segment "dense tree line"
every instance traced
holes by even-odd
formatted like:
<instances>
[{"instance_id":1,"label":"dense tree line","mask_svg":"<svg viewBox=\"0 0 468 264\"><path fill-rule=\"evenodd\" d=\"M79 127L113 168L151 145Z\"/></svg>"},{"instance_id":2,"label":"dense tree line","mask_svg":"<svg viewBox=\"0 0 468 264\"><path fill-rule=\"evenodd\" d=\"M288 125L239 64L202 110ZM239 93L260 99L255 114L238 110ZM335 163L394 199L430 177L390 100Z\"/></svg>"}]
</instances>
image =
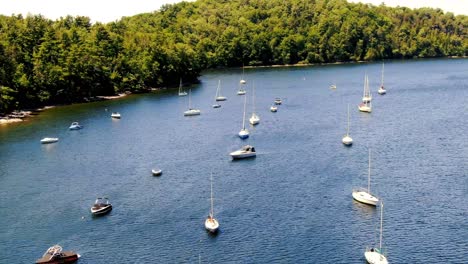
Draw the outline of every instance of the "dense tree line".
<instances>
[{"instance_id":1,"label":"dense tree line","mask_svg":"<svg viewBox=\"0 0 468 264\"><path fill-rule=\"evenodd\" d=\"M100 95L109 95L126 91L137 92L150 88L177 84L180 77L187 81L195 81L202 70L207 68L252 65L315 63L421 57L456 56L466 56L468 51L468 17L445 13L441 10L428 8L412 9L401 7L396 8L350 3L345 0L200 0L164 6L156 12L137 15L106 24L97 23L92 24L89 18L69 16L53 21L38 15L24 17L20 15L0 16L0 113L19 108L26 108L49 104L78 102Z\"/></svg>"}]
</instances>

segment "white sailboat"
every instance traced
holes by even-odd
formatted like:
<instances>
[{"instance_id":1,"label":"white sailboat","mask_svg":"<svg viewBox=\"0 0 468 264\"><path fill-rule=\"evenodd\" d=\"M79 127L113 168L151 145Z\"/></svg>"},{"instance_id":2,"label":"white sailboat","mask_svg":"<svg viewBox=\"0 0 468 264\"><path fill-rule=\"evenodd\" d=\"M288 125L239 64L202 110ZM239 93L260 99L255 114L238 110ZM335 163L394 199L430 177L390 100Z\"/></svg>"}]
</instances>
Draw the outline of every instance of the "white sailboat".
<instances>
[{"instance_id":1,"label":"white sailboat","mask_svg":"<svg viewBox=\"0 0 468 264\"><path fill-rule=\"evenodd\" d=\"M255 125L259 124L260 119L258 115L256 114L255 109L255 84L254 82L252 89L252 101L253 109L252 114L249 120L249 123L253 125Z\"/></svg>"},{"instance_id":2,"label":"white sailboat","mask_svg":"<svg viewBox=\"0 0 468 264\"><path fill-rule=\"evenodd\" d=\"M378 90L378 92L381 96L382 95L386 94L386 90L384 86L384 63L382 63L382 71L381 80L381 84Z\"/></svg>"},{"instance_id":3,"label":"white sailboat","mask_svg":"<svg viewBox=\"0 0 468 264\"><path fill-rule=\"evenodd\" d=\"M382 202L380 208L381 209L380 224L380 232L379 243L379 247L366 248L365 255L364 253L367 262L371 264L388 264L388 261L382 250L382 243L383 223L383 208L384 206Z\"/></svg>"},{"instance_id":4,"label":"white sailboat","mask_svg":"<svg viewBox=\"0 0 468 264\"><path fill-rule=\"evenodd\" d=\"M367 190L365 189L353 190L352 195L355 200L368 205L376 206L379 201L379 199L370 193L370 178L371 158L371 152L369 148L369 157L368 176L368 185Z\"/></svg>"},{"instance_id":5,"label":"white sailboat","mask_svg":"<svg viewBox=\"0 0 468 264\"><path fill-rule=\"evenodd\" d=\"M187 94L187 92L183 91L182 88L182 80L180 77L180 81L178 95L181 96L186 96Z\"/></svg>"},{"instance_id":6,"label":"white sailboat","mask_svg":"<svg viewBox=\"0 0 468 264\"><path fill-rule=\"evenodd\" d=\"M246 129L245 124L246 106L247 97L245 97L244 100L244 104L243 117L242 128L238 134L238 135L241 139L245 139L249 137L249 131Z\"/></svg>"},{"instance_id":7,"label":"white sailboat","mask_svg":"<svg viewBox=\"0 0 468 264\"><path fill-rule=\"evenodd\" d=\"M221 95L221 88L220 84L221 82L219 79L216 95L215 100L218 101L224 101L228 99L226 97Z\"/></svg>"},{"instance_id":8,"label":"white sailboat","mask_svg":"<svg viewBox=\"0 0 468 264\"><path fill-rule=\"evenodd\" d=\"M365 77L365 83L363 95L362 100L363 103L370 102L372 101L372 96L370 90L370 88L368 84L368 77L366 72Z\"/></svg>"},{"instance_id":9,"label":"white sailboat","mask_svg":"<svg viewBox=\"0 0 468 264\"><path fill-rule=\"evenodd\" d=\"M244 78L244 64L242 67L243 72L242 73L242 77L240 81L240 84L246 84L246 82Z\"/></svg>"},{"instance_id":10,"label":"white sailboat","mask_svg":"<svg viewBox=\"0 0 468 264\"><path fill-rule=\"evenodd\" d=\"M189 90L189 108L188 110L184 112L184 116L189 116L200 115L200 113L201 113L199 109L192 109L191 102L191 90Z\"/></svg>"},{"instance_id":11,"label":"white sailboat","mask_svg":"<svg viewBox=\"0 0 468 264\"><path fill-rule=\"evenodd\" d=\"M351 137L349 135L349 128L350 122L349 120L350 116L349 105L348 103L348 108L347 125L347 133L342 139L342 143L347 146L348 146L352 145L353 141Z\"/></svg>"},{"instance_id":12,"label":"white sailboat","mask_svg":"<svg viewBox=\"0 0 468 264\"><path fill-rule=\"evenodd\" d=\"M207 231L214 233L218 230L219 226L219 222L214 218L213 193L213 180L212 173L210 179L211 185L210 183L211 189L211 193L210 198L211 204L210 202L211 208L210 206L210 211L209 215L205 221L205 227Z\"/></svg>"},{"instance_id":13,"label":"white sailboat","mask_svg":"<svg viewBox=\"0 0 468 264\"><path fill-rule=\"evenodd\" d=\"M369 88L369 83L367 74L365 75L364 86L364 95L362 103L358 106L359 111L364 112L371 113L372 109L371 98L371 96ZM365 101L364 98L367 98Z\"/></svg>"},{"instance_id":14,"label":"white sailboat","mask_svg":"<svg viewBox=\"0 0 468 264\"><path fill-rule=\"evenodd\" d=\"M218 85L215 96L215 103L211 106L214 108L219 108L222 106L217 102L218 100L216 99L218 99L220 84L220 79Z\"/></svg>"}]
</instances>

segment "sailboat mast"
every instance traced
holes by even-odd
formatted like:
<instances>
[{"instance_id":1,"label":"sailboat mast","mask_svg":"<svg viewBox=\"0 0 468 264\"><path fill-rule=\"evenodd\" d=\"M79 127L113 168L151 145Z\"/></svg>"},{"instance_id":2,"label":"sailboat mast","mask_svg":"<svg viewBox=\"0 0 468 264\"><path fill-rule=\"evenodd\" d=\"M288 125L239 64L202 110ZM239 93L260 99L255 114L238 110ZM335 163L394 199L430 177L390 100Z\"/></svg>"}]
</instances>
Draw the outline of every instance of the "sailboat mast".
<instances>
[{"instance_id":1,"label":"sailboat mast","mask_svg":"<svg viewBox=\"0 0 468 264\"><path fill-rule=\"evenodd\" d=\"M243 118L242 129L245 130L245 120L246 106L247 96L245 96L244 101L244 105Z\"/></svg>"},{"instance_id":2,"label":"sailboat mast","mask_svg":"<svg viewBox=\"0 0 468 264\"><path fill-rule=\"evenodd\" d=\"M211 202L210 215L212 217L214 217L214 213L213 206L214 208L213 201L213 181L212 172L211 175L210 180L211 190L211 194L210 198Z\"/></svg>"},{"instance_id":3,"label":"sailboat mast","mask_svg":"<svg viewBox=\"0 0 468 264\"><path fill-rule=\"evenodd\" d=\"M191 88L189 91L189 110L191 110Z\"/></svg>"},{"instance_id":4,"label":"sailboat mast","mask_svg":"<svg viewBox=\"0 0 468 264\"><path fill-rule=\"evenodd\" d=\"M384 85L384 63L382 64L382 68L381 83L381 87L385 86Z\"/></svg>"},{"instance_id":5,"label":"sailboat mast","mask_svg":"<svg viewBox=\"0 0 468 264\"><path fill-rule=\"evenodd\" d=\"M383 208L384 206L382 201L381 204L381 215L380 230L380 237L379 250L382 250L382 241L383 225Z\"/></svg>"},{"instance_id":6,"label":"sailboat mast","mask_svg":"<svg viewBox=\"0 0 468 264\"><path fill-rule=\"evenodd\" d=\"M369 147L369 159L368 174L368 192L370 195L370 178L371 162L371 151Z\"/></svg>"},{"instance_id":7,"label":"sailboat mast","mask_svg":"<svg viewBox=\"0 0 468 264\"><path fill-rule=\"evenodd\" d=\"M347 111L348 109L347 122L347 136L349 136L349 119L350 115L349 106L349 102L348 104L348 108Z\"/></svg>"},{"instance_id":8,"label":"sailboat mast","mask_svg":"<svg viewBox=\"0 0 468 264\"><path fill-rule=\"evenodd\" d=\"M255 113L255 80L253 83L252 93L253 95L252 99L253 109L253 113Z\"/></svg>"}]
</instances>

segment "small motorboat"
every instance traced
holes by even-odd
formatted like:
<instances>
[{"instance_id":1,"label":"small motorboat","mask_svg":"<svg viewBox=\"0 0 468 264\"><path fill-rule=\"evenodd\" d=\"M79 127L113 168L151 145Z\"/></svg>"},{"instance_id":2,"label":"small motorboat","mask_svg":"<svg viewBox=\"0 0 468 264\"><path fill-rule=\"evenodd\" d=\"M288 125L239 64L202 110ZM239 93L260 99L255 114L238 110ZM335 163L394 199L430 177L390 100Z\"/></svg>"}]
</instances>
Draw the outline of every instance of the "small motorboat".
<instances>
[{"instance_id":1,"label":"small motorboat","mask_svg":"<svg viewBox=\"0 0 468 264\"><path fill-rule=\"evenodd\" d=\"M215 108L219 108L222 106L219 104L213 104L212 107Z\"/></svg>"},{"instance_id":2,"label":"small motorboat","mask_svg":"<svg viewBox=\"0 0 468 264\"><path fill-rule=\"evenodd\" d=\"M78 130L83 128L83 126L79 125L79 124L78 122L74 122L70 125L69 130Z\"/></svg>"},{"instance_id":3,"label":"small motorboat","mask_svg":"<svg viewBox=\"0 0 468 264\"><path fill-rule=\"evenodd\" d=\"M162 170L160 169L152 169L152 175L155 176L160 176L162 174Z\"/></svg>"},{"instance_id":4,"label":"small motorboat","mask_svg":"<svg viewBox=\"0 0 468 264\"><path fill-rule=\"evenodd\" d=\"M240 159L244 158L255 157L256 155L256 151L254 147L250 145L247 145L241 148L241 149L230 153L230 156L234 159Z\"/></svg>"},{"instance_id":5,"label":"small motorboat","mask_svg":"<svg viewBox=\"0 0 468 264\"><path fill-rule=\"evenodd\" d=\"M35 264L41 264L48 263L52 264L65 263L73 263L77 261L80 257L80 255L72 251L62 251L62 247L59 245L54 245L47 250L40 259L36 260Z\"/></svg>"},{"instance_id":6,"label":"small motorboat","mask_svg":"<svg viewBox=\"0 0 468 264\"><path fill-rule=\"evenodd\" d=\"M270 109L271 112L277 112L277 109L279 109L275 106L271 106Z\"/></svg>"},{"instance_id":7,"label":"small motorboat","mask_svg":"<svg viewBox=\"0 0 468 264\"><path fill-rule=\"evenodd\" d=\"M91 208L91 213L96 216L103 215L111 211L112 209L112 205L109 203L108 198L97 198L94 204Z\"/></svg>"},{"instance_id":8,"label":"small motorboat","mask_svg":"<svg viewBox=\"0 0 468 264\"><path fill-rule=\"evenodd\" d=\"M282 104L282 100L280 98L276 98L274 101L275 105L281 105Z\"/></svg>"},{"instance_id":9,"label":"small motorboat","mask_svg":"<svg viewBox=\"0 0 468 264\"><path fill-rule=\"evenodd\" d=\"M245 95L246 94L246 90L242 89L240 89L237 91L237 95Z\"/></svg>"},{"instance_id":10,"label":"small motorboat","mask_svg":"<svg viewBox=\"0 0 468 264\"><path fill-rule=\"evenodd\" d=\"M47 144L54 143L59 141L59 138L52 138L46 137L40 140L42 141L39 141L43 144Z\"/></svg>"},{"instance_id":11,"label":"small motorboat","mask_svg":"<svg viewBox=\"0 0 468 264\"><path fill-rule=\"evenodd\" d=\"M116 112L114 112L111 114L111 118L120 119L121 117L120 113Z\"/></svg>"}]
</instances>

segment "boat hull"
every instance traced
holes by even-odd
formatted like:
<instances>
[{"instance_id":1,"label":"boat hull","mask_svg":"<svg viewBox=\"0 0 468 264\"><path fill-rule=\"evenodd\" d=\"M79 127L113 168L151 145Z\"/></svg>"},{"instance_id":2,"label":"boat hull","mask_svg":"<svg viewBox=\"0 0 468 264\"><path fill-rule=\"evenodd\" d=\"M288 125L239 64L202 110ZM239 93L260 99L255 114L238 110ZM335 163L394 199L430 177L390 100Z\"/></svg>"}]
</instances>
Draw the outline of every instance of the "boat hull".
<instances>
[{"instance_id":1,"label":"boat hull","mask_svg":"<svg viewBox=\"0 0 468 264\"><path fill-rule=\"evenodd\" d=\"M199 115L201 114L200 110L191 109L193 110L189 110L184 112L184 116L194 116Z\"/></svg>"},{"instance_id":2,"label":"boat hull","mask_svg":"<svg viewBox=\"0 0 468 264\"><path fill-rule=\"evenodd\" d=\"M162 175L162 170L152 170L152 175L154 176L158 176Z\"/></svg>"},{"instance_id":3,"label":"boat hull","mask_svg":"<svg viewBox=\"0 0 468 264\"><path fill-rule=\"evenodd\" d=\"M238 133L239 138L243 139L247 139L249 137L249 133L244 130L242 130L242 131Z\"/></svg>"},{"instance_id":4,"label":"boat hull","mask_svg":"<svg viewBox=\"0 0 468 264\"><path fill-rule=\"evenodd\" d=\"M59 141L59 139L57 138L45 138L41 140L41 144L49 144L54 143Z\"/></svg>"},{"instance_id":5,"label":"boat hull","mask_svg":"<svg viewBox=\"0 0 468 264\"><path fill-rule=\"evenodd\" d=\"M359 105L358 107L359 111L364 112L371 113L371 108L369 106L361 105L363 106Z\"/></svg>"},{"instance_id":6,"label":"boat hull","mask_svg":"<svg viewBox=\"0 0 468 264\"><path fill-rule=\"evenodd\" d=\"M215 104L211 106L214 108L219 108L222 106L219 104Z\"/></svg>"},{"instance_id":7,"label":"boat hull","mask_svg":"<svg viewBox=\"0 0 468 264\"><path fill-rule=\"evenodd\" d=\"M378 93L382 95L386 94L386 90L382 89L380 89L379 88Z\"/></svg>"},{"instance_id":8,"label":"boat hull","mask_svg":"<svg viewBox=\"0 0 468 264\"><path fill-rule=\"evenodd\" d=\"M270 107L270 111L273 112L277 112L277 107Z\"/></svg>"},{"instance_id":9,"label":"boat hull","mask_svg":"<svg viewBox=\"0 0 468 264\"><path fill-rule=\"evenodd\" d=\"M97 209L91 208L91 212L93 216L99 216L104 215L110 212L111 210L112 212L112 205L108 204L110 205L99 209Z\"/></svg>"},{"instance_id":10,"label":"boat hull","mask_svg":"<svg viewBox=\"0 0 468 264\"><path fill-rule=\"evenodd\" d=\"M384 255L375 251L366 251L365 254L366 261L371 264L388 264L388 261Z\"/></svg>"},{"instance_id":11,"label":"boat hull","mask_svg":"<svg viewBox=\"0 0 468 264\"><path fill-rule=\"evenodd\" d=\"M205 229L210 232L212 233L216 233L217 232L219 228L219 224L217 220L213 218L214 219L210 219L208 217L205 221Z\"/></svg>"},{"instance_id":12,"label":"boat hull","mask_svg":"<svg viewBox=\"0 0 468 264\"><path fill-rule=\"evenodd\" d=\"M237 93L237 95L245 95L246 93L246 91L244 90L239 90Z\"/></svg>"},{"instance_id":13,"label":"boat hull","mask_svg":"<svg viewBox=\"0 0 468 264\"><path fill-rule=\"evenodd\" d=\"M215 100L218 101L226 101L227 99L227 98L223 96L219 96L218 98L217 96Z\"/></svg>"},{"instance_id":14,"label":"boat hull","mask_svg":"<svg viewBox=\"0 0 468 264\"><path fill-rule=\"evenodd\" d=\"M50 259L50 256L44 257L35 261L36 264L60 264L73 263L77 261L79 258L81 256L71 251L66 251L61 253L65 256L58 258Z\"/></svg>"},{"instance_id":15,"label":"boat hull","mask_svg":"<svg viewBox=\"0 0 468 264\"><path fill-rule=\"evenodd\" d=\"M180 92L182 93L178 93L178 96L185 96L188 94L185 92Z\"/></svg>"},{"instance_id":16,"label":"boat hull","mask_svg":"<svg viewBox=\"0 0 468 264\"><path fill-rule=\"evenodd\" d=\"M345 136L344 138L343 136L342 143L347 146L351 146L353 143L353 141L351 137L347 136Z\"/></svg>"},{"instance_id":17,"label":"boat hull","mask_svg":"<svg viewBox=\"0 0 468 264\"><path fill-rule=\"evenodd\" d=\"M373 206L376 206L379 201L378 198L377 198L370 194L365 191L353 191L352 195L355 200L359 202Z\"/></svg>"}]
</instances>

